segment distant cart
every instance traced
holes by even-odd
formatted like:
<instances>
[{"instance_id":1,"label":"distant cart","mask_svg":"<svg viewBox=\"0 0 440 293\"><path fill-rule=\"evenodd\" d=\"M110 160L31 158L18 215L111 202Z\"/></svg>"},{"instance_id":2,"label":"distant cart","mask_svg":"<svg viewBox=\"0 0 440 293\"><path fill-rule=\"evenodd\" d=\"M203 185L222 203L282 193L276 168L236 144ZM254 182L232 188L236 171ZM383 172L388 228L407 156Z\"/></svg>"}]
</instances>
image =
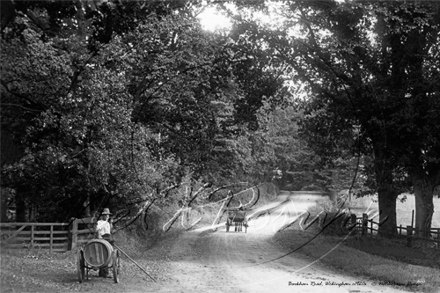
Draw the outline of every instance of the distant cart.
<instances>
[{"instance_id":1,"label":"distant cart","mask_svg":"<svg viewBox=\"0 0 440 293\"><path fill-rule=\"evenodd\" d=\"M229 232L231 226L235 226L235 232L242 232L243 225L245 228L245 233L247 233L247 228L248 226L246 216L246 211L241 209L228 209L227 212L228 215L226 223L226 232Z\"/></svg>"},{"instance_id":2,"label":"distant cart","mask_svg":"<svg viewBox=\"0 0 440 293\"><path fill-rule=\"evenodd\" d=\"M107 267L112 270L114 282L118 284L118 277L120 268L120 264L119 251L113 247L109 242L103 239L93 239L88 242L83 248L78 251L77 264L77 270L79 282L81 283L89 277L89 270L98 270L104 267Z\"/></svg>"}]
</instances>

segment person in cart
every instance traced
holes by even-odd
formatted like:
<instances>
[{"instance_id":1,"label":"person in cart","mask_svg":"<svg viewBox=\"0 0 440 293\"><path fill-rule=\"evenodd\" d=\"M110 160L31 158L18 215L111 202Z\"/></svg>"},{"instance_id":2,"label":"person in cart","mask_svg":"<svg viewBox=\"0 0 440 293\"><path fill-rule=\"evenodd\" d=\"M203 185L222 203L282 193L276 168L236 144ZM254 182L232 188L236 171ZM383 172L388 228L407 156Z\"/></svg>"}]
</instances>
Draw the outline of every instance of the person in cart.
<instances>
[{"instance_id":1,"label":"person in cart","mask_svg":"<svg viewBox=\"0 0 440 293\"><path fill-rule=\"evenodd\" d=\"M110 217L111 215L110 211L108 208L104 208L99 221L97 222L96 231L96 235L98 239L103 239L109 242L109 243L113 245L114 241L111 234L113 228L112 225L112 221ZM99 269L99 276L104 278L108 277L109 273L108 265Z\"/></svg>"}]
</instances>

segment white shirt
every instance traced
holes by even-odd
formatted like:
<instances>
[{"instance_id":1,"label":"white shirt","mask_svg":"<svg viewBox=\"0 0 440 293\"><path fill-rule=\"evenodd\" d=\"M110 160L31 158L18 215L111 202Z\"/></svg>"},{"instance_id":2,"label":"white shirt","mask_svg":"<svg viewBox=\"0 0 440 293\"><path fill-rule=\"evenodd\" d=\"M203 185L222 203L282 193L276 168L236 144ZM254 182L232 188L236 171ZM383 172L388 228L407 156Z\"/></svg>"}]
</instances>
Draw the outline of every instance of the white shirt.
<instances>
[{"instance_id":1,"label":"white shirt","mask_svg":"<svg viewBox=\"0 0 440 293\"><path fill-rule=\"evenodd\" d=\"M106 234L110 234L111 230L111 227L109 222L104 220L99 220L97 223L97 227L96 229L98 234L98 238L102 238L102 235Z\"/></svg>"}]
</instances>

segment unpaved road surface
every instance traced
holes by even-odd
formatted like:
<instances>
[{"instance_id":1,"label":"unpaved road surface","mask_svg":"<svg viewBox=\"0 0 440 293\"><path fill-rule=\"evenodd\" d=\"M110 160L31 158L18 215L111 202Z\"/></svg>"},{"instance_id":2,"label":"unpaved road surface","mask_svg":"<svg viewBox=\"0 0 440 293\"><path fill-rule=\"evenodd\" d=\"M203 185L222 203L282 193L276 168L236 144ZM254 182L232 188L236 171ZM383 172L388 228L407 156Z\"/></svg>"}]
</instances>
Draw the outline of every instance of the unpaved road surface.
<instances>
[{"instance_id":1,"label":"unpaved road surface","mask_svg":"<svg viewBox=\"0 0 440 293\"><path fill-rule=\"evenodd\" d=\"M313 292L404 292L392 287L382 286L377 286L373 281L349 276L334 271L321 265L316 261L308 259L304 256L287 251L274 242L272 237L279 228L287 224L316 203L317 197L310 196L296 197L293 202L289 196L279 196L276 201L260 208L254 213L247 232L226 232L225 227L221 226L214 232L209 227L191 232L184 233L175 243L170 250L171 261L167 273L170 278L167 282L151 287L151 292L187 292L196 293L233 292L254 293Z\"/></svg>"},{"instance_id":2,"label":"unpaved road surface","mask_svg":"<svg viewBox=\"0 0 440 293\"><path fill-rule=\"evenodd\" d=\"M179 241L172 249L171 254L173 258L168 273L172 275L169 281L153 288L148 292L247 292L343 292L399 292L399 290L384 286L373 286L373 282L340 274L323 267L312 261L299 255L292 254L280 248L267 234L253 233L251 227L247 233L231 232L227 233L223 230L213 233L203 233L191 232L183 234Z\"/></svg>"},{"instance_id":3,"label":"unpaved road surface","mask_svg":"<svg viewBox=\"0 0 440 293\"><path fill-rule=\"evenodd\" d=\"M296 211L286 211L287 205L281 206L283 213L272 210L270 214L265 214L251 221L247 232L226 232L223 225L214 232L211 227L181 234L175 237L170 237L146 252L144 257L135 260L149 272L156 281L152 280L125 257L121 257L121 272L119 284L114 284L112 279L97 278L97 272L91 272L89 280L79 285L76 274L76 262L74 252L66 259L27 259L22 263L23 259L2 253L1 274L1 292L154 292L187 292L191 293L238 292L248 293L311 292L404 292L389 286L375 286L374 281L342 274L323 266L318 262L297 254L288 252L272 240L274 232L293 217L306 207L310 204L306 202L293 206Z\"/></svg>"}]
</instances>

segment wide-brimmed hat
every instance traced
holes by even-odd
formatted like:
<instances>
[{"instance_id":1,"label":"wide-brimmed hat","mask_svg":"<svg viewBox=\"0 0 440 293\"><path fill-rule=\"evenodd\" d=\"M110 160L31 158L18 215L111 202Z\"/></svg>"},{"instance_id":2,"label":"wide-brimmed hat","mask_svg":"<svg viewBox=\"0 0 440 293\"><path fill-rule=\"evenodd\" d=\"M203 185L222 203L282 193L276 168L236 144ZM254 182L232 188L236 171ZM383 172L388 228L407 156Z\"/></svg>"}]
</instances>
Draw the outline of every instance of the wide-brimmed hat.
<instances>
[{"instance_id":1,"label":"wide-brimmed hat","mask_svg":"<svg viewBox=\"0 0 440 293\"><path fill-rule=\"evenodd\" d=\"M110 210L108 208L104 208L102 213L100 214L103 215L111 215Z\"/></svg>"}]
</instances>

